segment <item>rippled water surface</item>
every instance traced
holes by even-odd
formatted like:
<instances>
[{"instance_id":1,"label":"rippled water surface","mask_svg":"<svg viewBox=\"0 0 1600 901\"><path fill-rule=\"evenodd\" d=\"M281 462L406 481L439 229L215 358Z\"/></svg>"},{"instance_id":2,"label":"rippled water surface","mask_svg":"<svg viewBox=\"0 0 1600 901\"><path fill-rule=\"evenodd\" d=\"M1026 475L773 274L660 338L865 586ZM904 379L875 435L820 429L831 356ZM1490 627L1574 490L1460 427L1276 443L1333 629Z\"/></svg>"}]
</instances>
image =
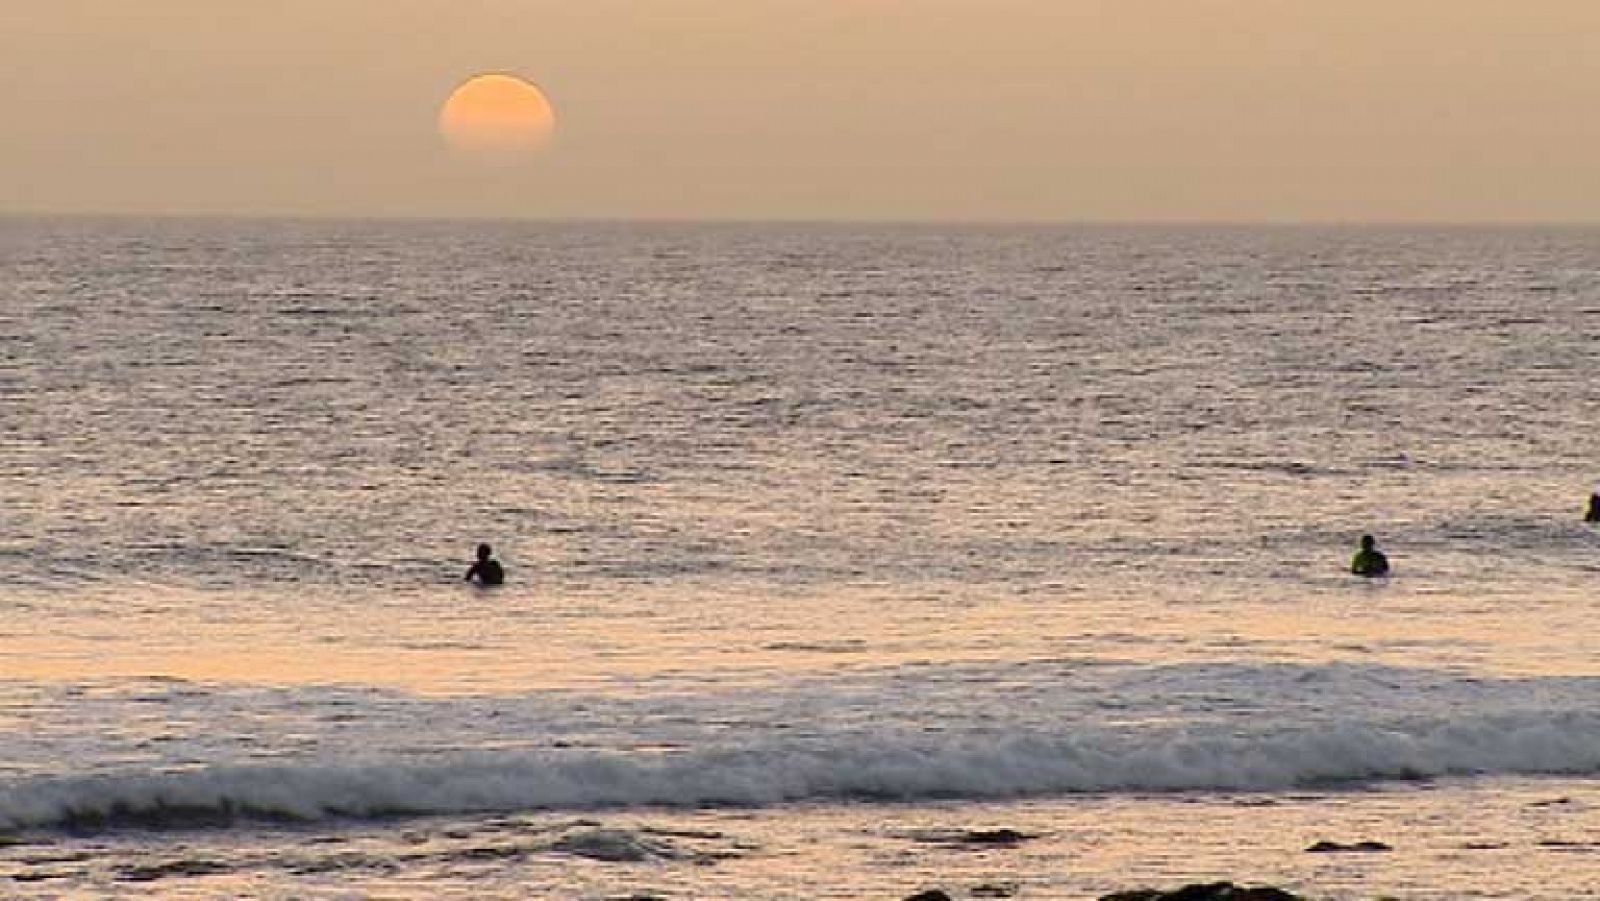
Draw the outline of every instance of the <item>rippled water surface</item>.
<instances>
[{"instance_id":1,"label":"rippled water surface","mask_svg":"<svg viewBox=\"0 0 1600 901\"><path fill-rule=\"evenodd\" d=\"M1088 898L1119 888L1217 878L1280 883L1325 898L1600 898L1600 672L1594 657L1600 537L1580 516L1600 470L1593 443L1600 412L1600 233L1578 231L542 225L0 220L0 680L0 878L39 896L896 898L939 884L959 897ZM1392 578L1368 583L1344 573L1361 533L1375 533L1395 564ZM511 580L487 593L460 582L476 542L493 542ZM1384 841L1387 852L1307 854L1316 841ZM972 846L968 831L1021 830L1018 844Z\"/></svg>"}]
</instances>

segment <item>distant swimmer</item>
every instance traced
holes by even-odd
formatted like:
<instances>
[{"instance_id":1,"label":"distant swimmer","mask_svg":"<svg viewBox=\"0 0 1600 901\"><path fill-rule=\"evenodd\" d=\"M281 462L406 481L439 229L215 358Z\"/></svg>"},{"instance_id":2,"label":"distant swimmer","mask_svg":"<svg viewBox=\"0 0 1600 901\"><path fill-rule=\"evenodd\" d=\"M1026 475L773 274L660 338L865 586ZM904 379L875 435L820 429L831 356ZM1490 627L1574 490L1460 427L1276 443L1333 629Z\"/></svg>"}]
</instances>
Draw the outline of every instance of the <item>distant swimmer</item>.
<instances>
[{"instance_id":1,"label":"distant swimmer","mask_svg":"<svg viewBox=\"0 0 1600 901\"><path fill-rule=\"evenodd\" d=\"M1596 492L1591 494L1585 518L1585 522L1592 523L1600 523L1600 492Z\"/></svg>"},{"instance_id":2,"label":"distant swimmer","mask_svg":"<svg viewBox=\"0 0 1600 901\"><path fill-rule=\"evenodd\" d=\"M500 563L492 558L492 550L489 544L479 544L477 548L477 560L470 566L465 575L465 580L476 580L480 586L497 586L504 583L504 570Z\"/></svg>"},{"instance_id":3,"label":"distant swimmer","mask_svg":"<svg viewBox=\"0 0 1600 901\"><path fill-rule=\"evenodd\" d=\"M1389 565L1386 555L1376 549L1374 536L1364 534L1360 540L1361 549L1354 555L1351 566L1351 573L1368 578L1386 576L1389 572Z\"/></svg>"}]
</instances>

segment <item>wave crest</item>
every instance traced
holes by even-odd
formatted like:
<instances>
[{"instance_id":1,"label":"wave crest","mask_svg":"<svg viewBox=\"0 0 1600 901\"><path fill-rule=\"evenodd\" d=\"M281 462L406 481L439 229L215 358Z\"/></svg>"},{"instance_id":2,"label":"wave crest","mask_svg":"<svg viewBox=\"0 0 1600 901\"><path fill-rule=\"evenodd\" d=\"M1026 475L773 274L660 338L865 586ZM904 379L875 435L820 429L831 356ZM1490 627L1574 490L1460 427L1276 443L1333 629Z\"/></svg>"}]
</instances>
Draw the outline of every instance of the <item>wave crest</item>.
<instances>
[{"instance_id":1,"label":"wave crest","mask_svg":"<svg viewBox=\"0 0 1600 901\"><path fill-rule=\"evenodd\" d=\"M224 825L237 820L311 821L334 817L369 819L412 815L644 807L754 807L796 802L858 800L909 802L940 799L993 800L1078 792L1257 791L1468 775L1600 774L1600 714L1543 712L1381 725L1350 723L1268 733L1174 730L1135 734L1089 731L1042 734L935 737L885 733L819 743L765 741L742 746L663 753L631 753L570 750L500 755L474 755L422 762L374 760L270 766L214 766L179 772L125 771L90 776L23 780L0 789L0 826L13 830L29 828L187 827Z\"/></svg>"}]
</instances>

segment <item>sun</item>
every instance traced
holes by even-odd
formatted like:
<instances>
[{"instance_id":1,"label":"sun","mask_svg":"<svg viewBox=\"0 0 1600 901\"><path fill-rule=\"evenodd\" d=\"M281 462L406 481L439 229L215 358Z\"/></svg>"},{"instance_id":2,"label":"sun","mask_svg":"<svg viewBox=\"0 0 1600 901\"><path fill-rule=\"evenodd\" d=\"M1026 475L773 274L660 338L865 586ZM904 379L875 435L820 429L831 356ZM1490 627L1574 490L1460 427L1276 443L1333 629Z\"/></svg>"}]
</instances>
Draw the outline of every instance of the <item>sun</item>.
<instances>
[{"instance_id":1,"label":"sun","mask_svg":"<svg viewBox=\"0 0 1600 901\"><path fill-rule=\"evenodd\" d=\"M472 76L454 89L439 111L438 126L441 136L457 151L472 157L504 160L522 157L541 148L549 142L555 127L554 109L545 94L529 81L507 73L490 73Z\"/></svg>"}]
</instances>

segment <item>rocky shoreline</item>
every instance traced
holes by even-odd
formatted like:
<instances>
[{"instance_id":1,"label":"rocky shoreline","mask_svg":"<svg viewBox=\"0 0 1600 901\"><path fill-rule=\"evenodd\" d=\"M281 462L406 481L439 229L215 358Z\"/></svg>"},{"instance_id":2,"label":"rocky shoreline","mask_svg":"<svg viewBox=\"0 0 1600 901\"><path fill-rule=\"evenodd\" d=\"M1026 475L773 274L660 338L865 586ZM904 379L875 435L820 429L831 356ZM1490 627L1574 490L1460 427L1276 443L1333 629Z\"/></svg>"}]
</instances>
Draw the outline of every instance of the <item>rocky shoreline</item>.
<instances>
[{"instance_id":1,"label":"rocky shoreline","mask_svg":"<svg viewBox=\"0 0 1600 901\"><path fill-rule=\"evenodd\" d=\"M1144 888L1120 891L1100 896L1096 901L1314 901L1309 898L1275 886L1243 886L1227 881L1192 883L1173 889ZM1012 829L961 832L945 840L955 844L1013 847L1034 837ZM1304 849L1306 853L1320 854L1339 853L1381 853L1391 851L1393 847L1383 842L1367 840L1350 843L1321 840ZM1010 898L1018 892L1015 885L986 884L970 888L964 896L975 898ZM906 897L902 901L956 901L957 897L941 888L929 888Z\"/></svg>"},{"instance_id":2,"label":"rocky shoreline","mask_svg":"<svg viewBox=\"0 0 1600 901\"><path fill-rule=\"evenodd\" d=\"M1272 886L1247 887L1224 881L1213 883L1194 883L1170 890L1152 889L1138 889L1118 892L1101 896L1097 901L1312 901L1306 897ZM955 897L941 889L931 889L906 897L903 901L955 901ZM998 894L979 890L991 888L986 886L971 892L972 897L1008 897L1010 893Z\"/></svg>"}]
</instances>

